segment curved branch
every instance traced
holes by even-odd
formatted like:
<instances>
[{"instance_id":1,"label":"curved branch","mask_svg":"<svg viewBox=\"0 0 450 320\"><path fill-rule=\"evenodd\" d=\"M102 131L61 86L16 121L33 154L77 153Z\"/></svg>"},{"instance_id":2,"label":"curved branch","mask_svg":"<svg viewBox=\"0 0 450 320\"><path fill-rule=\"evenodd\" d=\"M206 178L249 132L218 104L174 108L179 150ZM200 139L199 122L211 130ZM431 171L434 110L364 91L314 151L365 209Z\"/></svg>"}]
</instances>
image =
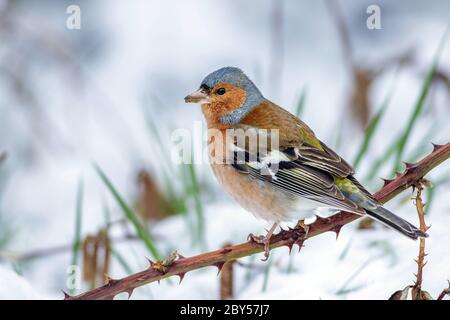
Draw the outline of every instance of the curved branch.
<instances>
[{"instance_id":1,"label":"curved branch","mask_svg":"<svg viewBox=\"0 0 450 320\"><path fill-rule=\"evenodd\" d=\"M181 281L186 273L191 271L209 266L216 266L220 270L225 262L252 255L264 251L263 247L253 242L247 242L236 245L228 246L218 250L189 257L178 256L178 259L169 259L165 261L156 263L150 262L150 266L145 270L118 280L110 279L105 285L76 296L65 295L65 299L113 299L118 293L126 292L131 296L134 288L169 277L178 275ZM384 186L373 196L379 201L384 203L393 198L401 192L412 186L421 179L431 170L446 160L450 157L450 142L441 146L435 144L433 152L415 164L405 163L406 167L404 173L398 174L394 180L385 180ZM286 245L290 250L295 243L301 248L303 242L307 239L332 230L338 234L343 225L348 224L361 216L346 212L341 212L328 218L319 218L310 226L307 237L302 229L295 229L283 230L272 237L270 248L272 249Z\"/></svg>"}]
</instances>

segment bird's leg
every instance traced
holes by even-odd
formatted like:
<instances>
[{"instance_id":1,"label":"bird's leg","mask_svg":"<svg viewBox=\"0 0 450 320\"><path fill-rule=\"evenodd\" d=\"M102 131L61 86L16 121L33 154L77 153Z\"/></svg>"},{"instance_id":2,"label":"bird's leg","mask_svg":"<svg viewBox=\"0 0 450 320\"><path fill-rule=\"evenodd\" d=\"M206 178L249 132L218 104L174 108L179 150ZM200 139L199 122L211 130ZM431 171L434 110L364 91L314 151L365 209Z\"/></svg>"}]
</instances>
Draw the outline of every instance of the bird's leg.
<instances>
[{"instance_id":1,"label":"bird's leg","mask_svg":"<svg viewBox=\"0 0 450 320\"><path fill-rule=\"evenodd\" d=\"M305 224L304 220L299 220L295 227L295 229L297 229L301 227L304 231L305 233L304 238L307 238L308 234L310 228L309 225Z\"/></svg>"},{"instance_id":2,"label":"bird's leg","mask_svg":"<svg viewBox=\"0 0 450 320\"><path fill-rule=\"evenodd\" d=\"M270 240L274 232L278 225L278 223L274 223L270 229L271 230L268 230L266 235L264 236L256 236L251 233L249 234L248 239L256 243L265 245L264 246L264 254L265 258L261 260L263 261L267 261L269 256L270 242Z\"/></svg>"}]
</instances>

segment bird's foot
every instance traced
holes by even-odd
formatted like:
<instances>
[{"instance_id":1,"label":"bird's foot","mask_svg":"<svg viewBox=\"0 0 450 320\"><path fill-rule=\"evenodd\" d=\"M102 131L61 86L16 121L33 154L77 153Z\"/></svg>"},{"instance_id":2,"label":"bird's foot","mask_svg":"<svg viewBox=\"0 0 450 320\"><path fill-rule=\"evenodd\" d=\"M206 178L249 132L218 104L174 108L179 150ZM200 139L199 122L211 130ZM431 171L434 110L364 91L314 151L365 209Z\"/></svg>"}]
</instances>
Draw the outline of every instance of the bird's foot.
<instances>
[{"instance_id":1,"label":"bird's foot","mask_svg":"<svg viewBox=\"0 0 450 320\"><path fill-rule=\"evenodd\" d=\"M299 229L301 228L303 229L305 233L304 238L306 239L308 235L310 227L308 226L310 225L305 224L304 220L301 220L296 224L295 229Z\"/></svg>"},{"instance_id":2,"label":"bird's foot","mask_svg":"<svg viewBox=\"0 0 450 320\"><path fill-rule=\"evenodd\" d=\"M267 261L269 257L270 253L269 254L270 248L270 243L271 233L270 235L262 236L263 235L255 236L254 234L250 233L248 236L248 240L264 246L264 259L260 259L263 261Z\"/></svg>"}]
</instances>

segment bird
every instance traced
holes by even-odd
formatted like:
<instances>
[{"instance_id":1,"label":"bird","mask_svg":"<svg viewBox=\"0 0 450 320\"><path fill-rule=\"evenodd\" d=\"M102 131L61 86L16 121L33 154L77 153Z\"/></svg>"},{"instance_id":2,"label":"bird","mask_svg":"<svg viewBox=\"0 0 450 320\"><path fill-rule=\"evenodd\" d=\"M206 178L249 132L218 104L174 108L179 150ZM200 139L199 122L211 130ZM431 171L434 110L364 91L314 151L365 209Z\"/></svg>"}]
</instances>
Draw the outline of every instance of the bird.
<instances>
[{"instance_id":1,"label":"bird","mask_svg":"<svg viewBox=\"0 0 450 320\"><path fill-rule=\"evenodd\" d=\"M297 220L307 234L308 228L304 220L318 214L320 210L345 211L372 218L414 240L429 236L412 224L383 207L362 185L355 177L355 171L345 160L318 138L310 127L297 117L263 96L258 88L242 70L236 67L223 67L205 76L198 89L184 98L185 102L200 104L208 129L208 150L211 168L219 183L236 202L256 217L273 224L265 236L249 235L250 239L264 246L265 261L269 258L270 240L280 223ZM229 132L252 133L243 139L239 139L239 135ZM252 134L257 139L251 139Z\"/></svg>"}]
</instances>

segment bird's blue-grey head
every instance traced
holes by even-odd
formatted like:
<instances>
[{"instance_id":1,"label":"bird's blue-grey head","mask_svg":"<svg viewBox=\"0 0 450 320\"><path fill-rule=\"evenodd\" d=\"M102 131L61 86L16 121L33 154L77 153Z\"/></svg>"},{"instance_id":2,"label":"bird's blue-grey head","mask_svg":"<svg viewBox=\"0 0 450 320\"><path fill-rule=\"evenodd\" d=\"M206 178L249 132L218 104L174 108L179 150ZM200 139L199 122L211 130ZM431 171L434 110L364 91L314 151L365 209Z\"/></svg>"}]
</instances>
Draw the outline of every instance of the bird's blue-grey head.
<instances>
[{"instance_id":1,"label":"bird's blue-grey head","mask_svg":"<svg viewBox=\"0 0 450 320\"><path fill-rule=\"evenodd\" d=\"M241 106L240 106L231 112L221 117L220 122L231 125L239 123L251 110L265 100L265 99L253 82L247 77L243 71L235 67L224 67L211 73L204 78L199 89L204 89L208 90L215 87L219 83L227 83L237 87L242 88L245 92L245 99ZM192 102L187 100L186 100L188 102Z\"/></svg>"}]
</instances>

